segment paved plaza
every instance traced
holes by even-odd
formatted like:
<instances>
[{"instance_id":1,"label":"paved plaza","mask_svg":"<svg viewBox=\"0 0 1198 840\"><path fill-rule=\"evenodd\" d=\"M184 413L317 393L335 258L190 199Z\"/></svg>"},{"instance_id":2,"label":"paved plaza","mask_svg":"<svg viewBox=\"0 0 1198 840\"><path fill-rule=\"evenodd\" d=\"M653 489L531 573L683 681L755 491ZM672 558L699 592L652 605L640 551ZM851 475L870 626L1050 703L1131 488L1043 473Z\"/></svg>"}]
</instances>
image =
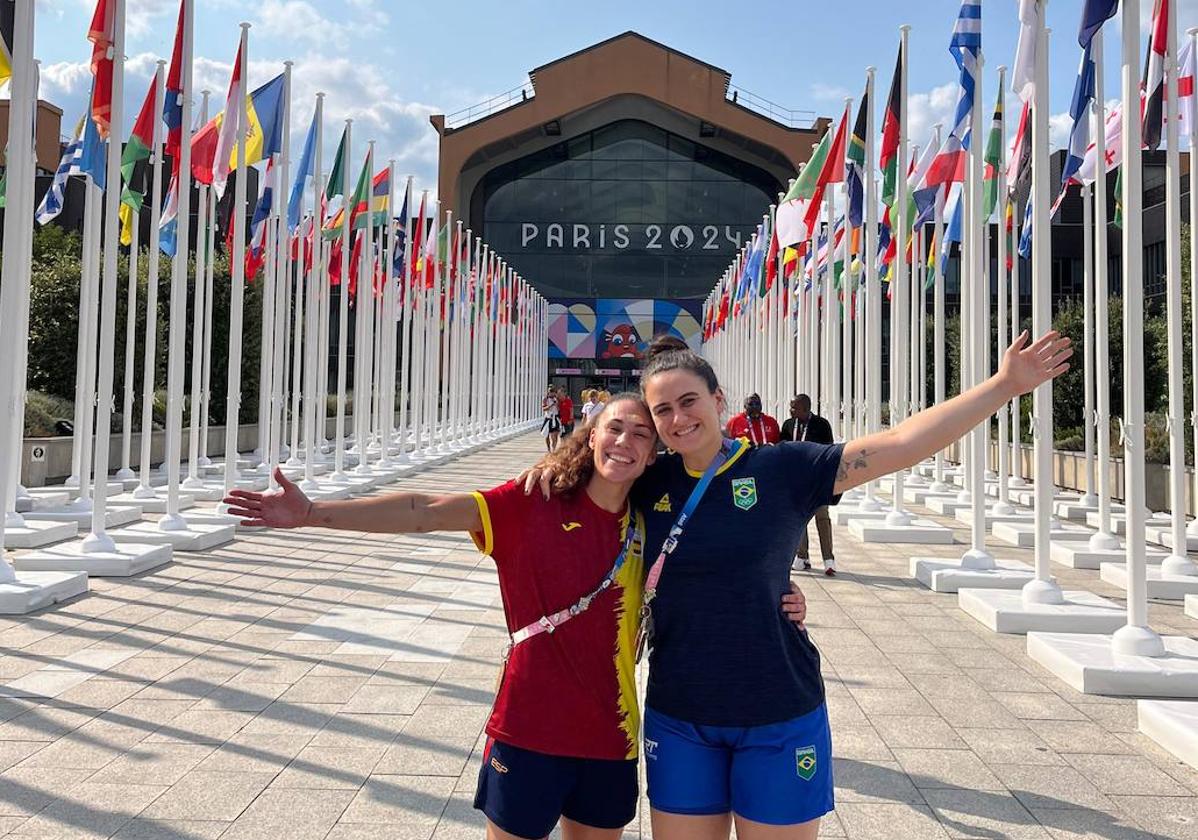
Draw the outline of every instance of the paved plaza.
<instances>
[{"instance_id":1,"label":"paved plaza","mask_svg":"<svg viewBox=\"0 0 1198 840\"><path fill-rule=\"evenodd\" d=\"M0 836L15 838L103 837L186 840L443 840L482 837L481 821L471 805L485 722L505 634L495 570L464 535L379 536L311 531L255 533L206 554L182 554L161 570L135 579L93 579L91 594L36 615L0 621ZM1024 638L993 635L956 608L956 596L927 592L905 573L914 547L861 545L836 527L840 576L796 575L809 599L809 627L823 654L836 757L837 812L826 819L822 836L857 838L1198 838L1198 775L1136 731L1135 701L1077 694L1026 657ZM531 434L407 478L405 488L442 491L491 486L513 475L544 449ZM1152 624L1160 631L1193 636L1198 627L1176 606L1152 604ZM1097 573L1053 568L1064 584L1120 599L1121 593L1099 582ZM650 837L647 807L626 836ZM994 546L1002 555L1030 561L1031 551ZM959 555L960 546L918 549L919 554ZM964 525L939 517L965 543Z\"/></svg>"}]
</instances>

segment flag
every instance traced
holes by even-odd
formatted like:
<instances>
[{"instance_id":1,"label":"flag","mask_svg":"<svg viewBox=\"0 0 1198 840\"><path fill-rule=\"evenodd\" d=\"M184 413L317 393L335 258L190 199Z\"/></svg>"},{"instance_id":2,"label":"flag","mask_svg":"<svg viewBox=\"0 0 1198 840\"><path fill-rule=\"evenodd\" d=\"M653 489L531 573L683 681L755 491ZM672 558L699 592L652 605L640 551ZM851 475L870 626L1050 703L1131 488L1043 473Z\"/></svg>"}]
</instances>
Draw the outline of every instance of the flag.
<instances>
[{"instance_id":1,"label":"flag","mask_svg":"<svg viewBox=\"0 0 1198 840\"><path fill-rule=\"evenodd\" d=\"M65 148L58 167L53 177L52 182L36 211L35 218L39 225L45 225L58 216L63 209L65 188L70 176L80 173L80 160L82 156L84 140L85 122L94 127L94 123L85 115L78 125L74 138Z\"/></svg>"},{"instance_id":2,"label":"flag","mask_svg":"<svg viewBox=\"0 0 1198 840\"><path fill-rule=\"evenodd\" d=\"M1087 45L1083 51L1069 111L1072 123L1066 155L1062 170L1062 195L1083 165L1090 142L1090 112L1095 90L1095 78L1096 68L1092 59L1091 46Z\"/></svg>"},{"instance_id":3,"label":"flag","mask_svg":"<svg viewBox=\"0 0 1198 840\"><path fill-rule=\"evenodd\" d=\"M737 286L736 295L737 302L747 296L750 290L758 280L764 262L765 248L763 227L759 224L756 232L751 242L750 247L742 268Z\"/></svg>"},{"instance_id":4,"label":"flag","mask_svg":"<svg viewBox=\"0 0 1198 840\"><path fill-rule=\"evenodd\" d=\"M865 138L869 108L868 89L861 100L846 155L846 180L848 188L848 214L851 228L859 228L863 225L864 205L864 181L866 166L866 155Z\"/></svg>"},{"instance_id":5,"label":"flag","mask_svg":"<svg viewBox=\"0 0 1198 840\"><path fill-rule=\"evenodd\" d=\"M1147 71L1145 75L1145 100L1143 108L1143 141L1146 148L1155 151L1160 146L1162 132L1165 92L1164 71L1170 0L1156 0L1152 21Z\"/></svg>"},{"instance_id":6,"label":"flag","mask_svg":"<svg viewBox=\"0 0 1198 840\"><path fill-rule=\"evenodd\" d=\"M287 215L289 232L293 232L298 228L303 198L303 192L308 178L312 176L315 143L318 126L315 113L307 135L295 177L295 181L289 198Z\"/></svg>"},{"instance_id":7,"label":"flag","mask_svg":"<svg viewBox=\"0 0 1198 840\"><path fill-rule=\"evenodd\" d=\"M417 281L418 272L425 234L425 219L427 192L423 192L417 214L413 226L413 241L410 248L409 273L410 281L414 288ZM488 282L491 275L488 274ZM488 265L488 273L490 269Z\"/></svg>"},{"instance_id":8,"label":"flag","mask_svg":"<svg viewBox=\"0 0 1198 840\"><path fill-rule=\"evenodd\" d=\"M1114 191L1114 213L1113 222L1116 227L1121 229L1123 222L1123 190L1122 183L1123 179L1122 170L1122 166L1120 165L1117 176Z\"/></svg>"},{"instance_id":9,"label":"flag","mask_svg":"<svg viewBox=\"0 0 1198 840\"><path fill-rule=\"evenodd\" d=\"M999 88L984 156L983 195L982 213L984 219L990 219L997 205L998 193L998 174L1003 164L1003 128L1004 92Z\"/></svg>"},{"instance_id":10,"label":"flag","mask_svg":"<svg viewBox=\"0 0 1198 840\"><path fill-rule=\"evenodd\" d=\"M1030 199L1025 206L1025 210L1024 217L1018 249L1019 256L1030 259L1032 248L1033 208L1033 203ZM1116 223L1118 225L1118 204L1117 206Z\"/></svg>"},{"instance_id":11,"label":"flag","mask_svg":"<svg viewBox=\"0 0 1198 840\"><path fill-rule=\"evenodd\" d=\"M185 0L181 0L175 38L171 60L165 85L165 95L163 103L163 121L167 127L165 149L165 154L171 157L177 167L182 145L182 88L183 40L185 17Z\"/></svg>"},{"instance_id":12,"label":"flag","mask_svg":"<svg viewBox=\"0 0 1198 840\"><path fill-rule=\"evenodd\" d=\"M251 219L251 234L250 245L245 254L245 279L252 283L265 260L267 224L273 205L273 189L274 183L273 172L274 158L268 161L263 180L265 185ZM232 236L233 225L229 225L229 235Z\"/></svg>"},{"instance_id":13,"label":"flag","mask_svg":"<svg viewBox=\"0 0 1198 840\"><path fill-rule=\"evenodd\" d=\"M769 246L765 258L765 281L761 289L761 296L765 296L772 288L777 276L777 268L779 249L779 244L775 225L771 232Z\"/></svg>"},{"instance_id":14,"label":"flag","mask_svg":"<svg viewBox=\"0 0 1198 840\"><path fill-rule=\"evenodd\" d=\"M1013 194L1019 192L1031 175L1031 150L1030 103L1024 102L1012 147L1007 163L1007 175L1008 193Z\"/></svg>"},{"instance_id":15,"label":"flag","mask_svg":"<svg viewBox=\"0 0 1198 840\"><path fill-rule=\"evenodd\" d=\"M1122 161L1122 103L1116 105L1107 112L1104 132L1105 142L1105 161L1104 174L1118 167ZM1074 180L1085 183L1092 183L1098 178L1097 143L1090 142L1082 162L1074 176Z\"/></svg>"},{"instance_id":16,"label":"flag","mask_svg":"<svg viewBox=\"0 0 1198 840\"><path fill-rule=\"evenodd\" d=\"M922 153L918 162L912 169L908 179L908 206L907 221L912 229L931 218L934 213L936 195L940 185L931 183L931 172L933 161L939 158L938 150L934 142L929 141Z\"/></svg>"},{"instance_id":17,"label":"flag","mask_svg":"<svg viewBox=\"0 0 1198 840\"><path fill-rule=\"evenodd\" d=\"M1178 56L1179 78L1178 83L1179 95L1178 110L1180 126L1180 134L1186 143L1192 133L1195 106L1194 87L1196 64L1192 38L1186 38Z\"/></svg>"},{"instance_id":18,"label":"flag","mask_svg":"<svg viewBox=\"0 0 1198 840\"><path fill-rule=\"evenodd\" d=\"M795 244L809 237L808 208L812 203L820 173L828 159L833 142L833 133L830 129L823 136L799 176L792 184L776 211L775 224L779 231L779 241L783 247Z\"/></svg>"},{"instance_id":19,"label":"flag","mask_svg":"<svg viewBox=\"0 0 1198 840\"><path fill-rule=\"evenodd\" d=\"M903 56L901 46L886 106L883 122L880 156L880 167L883 173L882 203L887 206L893 205L897 180L897 161L902 102L900 95Z\"/></svg>"},{"instance_id":20,"label":"flag","mask_svg":"<svg viewBox=\"0 0 1198 840\"><path fill-rule=\"evenodd\" d=\"M167 197L161 212L159 225L160 233L160 250L167 256L173 259L177 250L177 224L179 193L178 173L174 173L171 178Z\"/></svg>"},{"instance_id":21,"label":"flag","mask_svg":"<svg viewBox=\"0 0 1198 840\"><path fill-rule=\"evenodd\" d=\"M90 67L94 80L92 99L92 117L96 124L102 138L108 138L110 130L114 60L113 54L115 4L110 0L98 0L89 28L87 37L93 46Z\"/></svg>"},{"instance_id":22,"label":"flag","mask_svg":"<svg viewBox=\"0 0 1198 840\"><path fill-rule=\"evenodd\" d=\"M1026 103L1031 101L1035 92L1035 66L1039 15L1038 0L1019 0L1018 18L1020 26L1012 76L1012 90Z\"/></svg>"},{"instance_id":23,"label":"flag","mask_svg":"<svg viewBox=\"0 0 1198 840\"><path fill-rule=\"evenodd\" d=\"M1079 45L1084 48L1089 46L1094 36L1107 20L1114 16L1118 9L1118 0L1084 0L1084 4L1079 32Z\"/></svg>"},{"instance_id":24,"label":"flag","mask_svg":"<svg viewBox=\"0 0 1198 840\"><path fill-rule=\"evenodd\" d=\"M229 172L237 167L237 116L227 120L231 108L228 104L225 110L197 132L192 141L193 160L192 165L193 176L201 183L212 184L218 195L222 196ZM254 165L281 151L283 75L279 75L246 97L246 166ZM230 98L241 85L239 77L230 87ZM231 140L227 140L226 128L230 123L234 124ZM231 112L236 115L238 108L232 107Z\"/></svg>"},{"instance_id":25,"label":"flag","mask_svg":"<svg viewBox=\"0 0 1198 840\"><path fill-rule=\"evenodd\" d=\"M949 204L945 211L946 220L941 253L941 264L947 264L953 243L961 243L963 236L963 189L958 189L953 191Z\"/></svg>"},{"instance_id":26,"label":"flag","mask_svg":"<svg viewBox=\"0 0 1198 840\"><path fill-rule=\"evenodd\" d=\"M10 80L12 73L11 41L14 31L14 4L2 4L0 8L0 86Z\"/></svg>"},{"instance_id":27,"label":"flag","mask_svg":"<svg viewBox=\"0 0 1198 840\"><path fill-rule=\"evenodd\" d=\"M826 150L816 166L816 153L812 157L812 161L804 168L791 192L797 192L800 197L807 200L803 223L804 228L809 231L813 229L817 223L824 192L828 184L845 182L845 161L846 135L850 114L847 105L830 146L825 145L828 135L821 141L820 148Z\"/></svg>"},{"instance_id":28,"label":"flag","mask_svg":"<svg viewBox=\"0 0 1198 840\"><path fill-rule=\"evenodd\" d=\"M972 125L972 113L982 35L981 26L981 0L962 0L950 42L949 51L956 62L960 73L960 85L953 128L949 133L950 138L957 138L964 149L969 149Z\"/></svg>"},{"instance_id":29,"label":"flag","mask_svg":"<svg viewBox=\"0 0 1198 840\"><path fill-rule=\"evenodd\" d=\"M121 221L120 241L123 246L131 245L134 214L141 209L144 196L144 183L134 183L134 177L139 164L149 159L152 152L154 122L157 118L156 99L157 77L151 79L151 85L121 157L121 171L124 184L119 212Z\"/></svg>"}]
</instances>

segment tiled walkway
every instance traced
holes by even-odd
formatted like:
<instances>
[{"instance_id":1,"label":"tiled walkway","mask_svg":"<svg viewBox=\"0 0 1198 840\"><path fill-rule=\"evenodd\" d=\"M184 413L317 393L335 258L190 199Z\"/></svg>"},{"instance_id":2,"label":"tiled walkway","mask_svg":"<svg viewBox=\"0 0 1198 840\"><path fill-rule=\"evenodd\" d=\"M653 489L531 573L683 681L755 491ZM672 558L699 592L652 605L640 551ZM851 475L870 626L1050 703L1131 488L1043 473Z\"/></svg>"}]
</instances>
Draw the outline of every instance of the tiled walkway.
<instances>
[{"instance_id":1,"label":"tiled walkway","mask_svg":"<svg viewBox=\"0 0 1198 840\"><path fill-rule=\"evenodd\" d=\"M282 840L416 840L482 837L480 821L471 807L480 739L504 638L495 571L462 534L392 537L310 531L258 533L206 554L182 555L158 572L131 580L93 579L91 595L32 617L0 620L0 835L8 837L231 838ZM1198 775L1137 733L1133 701L1078 695L1027 659L1022 638L994 636L957 610L955 598L920 589L906 574L908 551L901 547L863 547L837 528L840 578L800 577L810 603L809 627L823 653L836 752L837 812L825 821L825 836L857 838L1198 838ZM441 491L496 484L535 458L541 442L530 435L404 480L407 487ZM1193 635L1198 627L1175 606L1152 606L1156 629ZM1063 582L1114 595L1093 573L1056 570ZM628 836L649 837L647 812ZM952 555L959 547L919 552ZM1003 557L1031 553L1003 548Z\"/></svg>"}]
</instances>

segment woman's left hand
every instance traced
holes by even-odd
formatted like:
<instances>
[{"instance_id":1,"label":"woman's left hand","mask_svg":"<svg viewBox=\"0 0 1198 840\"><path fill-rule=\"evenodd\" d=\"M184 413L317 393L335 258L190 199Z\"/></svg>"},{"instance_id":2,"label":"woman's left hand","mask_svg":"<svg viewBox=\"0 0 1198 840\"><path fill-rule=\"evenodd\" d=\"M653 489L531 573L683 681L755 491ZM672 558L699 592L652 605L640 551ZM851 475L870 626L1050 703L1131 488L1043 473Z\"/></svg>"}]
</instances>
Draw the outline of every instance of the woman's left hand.
<instances>
[{"instance_id":1,"label":"woman's left hand","mask_svg":"<svg viewBox=\"0 0 1198 840\"><path fill-rule=\"evenodd\" d=\"M801 628L805 629L804 621L806 617L807 609L805 597L798 585L791 581L791 593L783 595L781 608L784 614Z\"/></svg>"}]
</instances>

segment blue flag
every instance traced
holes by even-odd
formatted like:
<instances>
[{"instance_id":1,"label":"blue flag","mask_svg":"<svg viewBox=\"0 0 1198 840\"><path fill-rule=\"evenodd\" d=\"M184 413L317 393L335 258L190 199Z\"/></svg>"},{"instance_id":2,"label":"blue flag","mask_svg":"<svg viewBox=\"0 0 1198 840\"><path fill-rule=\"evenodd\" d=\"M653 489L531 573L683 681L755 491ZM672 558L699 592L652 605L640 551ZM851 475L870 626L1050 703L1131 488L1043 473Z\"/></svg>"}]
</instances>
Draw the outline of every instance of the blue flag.
<instances>
[{"instance_id":1,"label":"blue flag","mask_svg":"<svg viewBox=\"0 0 1198 840\"><path fill-rule=\"evenodd\" d=\"M981 0L962 0L950 42L949 50L960 70L960 86L955 117L949 137L960 141L961 148L970 149L972 110L976 87L979 54L981 49Z\"/></svg>"},{"instance_id":2,"label":"blue flag","mask_svg":"<svg viewBox=\"0 0 1198 840\"><path fill-rule=\"evenodd\" d=\"M1071 179L1079 170L1083 163L1090 140L1090 106L1094 97L1096 68L1091 55L1092 46L1088 43L1083 51L1069 111L1072 122L1066 156L1062 169L1062 191L1067 186Z\"/></svg>"},{"instance_id":3,"label":"blue flag","mask_svg":"<svg viewBox=\"0 0 1198 840\"><path fill-rule=\"evenodd\" d=\"M1084 48L1088 48L1094 36L1107 20L1114 16L1118 9L1118 0L1084 0L1084 4L1079 31L1079 45Z\"/></svg>"},{"instance_id":4,"label":"blue flag","mask_svg":"<svg viewBox=\"0 0 1198 840\"><path fill-rule=\"evenodd\" d=\"M316 116L314 115L304 146L289 199L287 215L289 233L294 233L299 226L303 193L307 178L312 176L315 141L317 130Z\"/></svg>"},{"instance_id":5,"label":"blue flag","mask_svg":"<svg viewBox=\"0 0 1198 840\"><path fill-rule=\"evenodd\" d=\"M1019 256L1026 259L1031 257L1032 239L1032 202L1029 200L1026 205L1022 230L1018 250Z\"/></svg>"}]
</instances>

